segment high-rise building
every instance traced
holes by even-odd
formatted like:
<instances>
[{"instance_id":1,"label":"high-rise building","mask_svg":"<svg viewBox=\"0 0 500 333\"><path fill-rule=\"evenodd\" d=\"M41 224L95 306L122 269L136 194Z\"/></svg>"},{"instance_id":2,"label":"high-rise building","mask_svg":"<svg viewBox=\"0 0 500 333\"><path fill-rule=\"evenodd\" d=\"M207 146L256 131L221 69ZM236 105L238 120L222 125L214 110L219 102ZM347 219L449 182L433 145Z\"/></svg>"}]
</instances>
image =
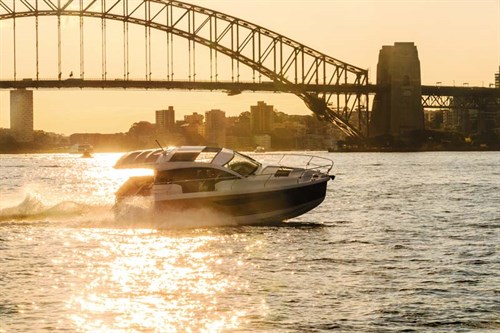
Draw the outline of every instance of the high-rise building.
<instances>
[{"instance_id":1,"label":"high-rise building","mask_svg":"<svg viewBox=\"0 0 500 333\"><path fill-rule=\"evenodd\" d=\"M164 110L157 110L156 113L156 127L158 132L163 134L168 132L174 128L175 128L175 111L173 107L174 106L169 106L168 109Z\"/></svg>"},{"instance_id":2,"label":"high-rise building","mask_svg":"<svg viewBox=\"0 0 500 333\"><path fill-rule=\"evenodd\" d=\"M251 116L250 120L252 133L255 134L269 134L272 132L274 120L274 109L272 105L267 105L264 101L260 101L254 106L250 107L251 112Z\"/></svg>"},{"instance_id":3,"label":"high-rise building","mask_svg":"<svg viewBox=\"0 0 500 333\"><path fill-rule=\"evenodd\" d=\"M203 124L203 121L204 117L202 114L198 114L197 112L192 113L194 114L184 116L184 121L189 124L192 125L199 125Z\"/></svg>"},{"instance_id":4,"label":"high-rise building","mask_svg":"<svg viewBox=\"0 0 500 333\"><path fill-rule=\"evenodd\" d=\"M19 142L29 142L33 141L33 130L34 126L33 117L33 91L29 90L14 90L10 92L10 127L15 139Z\"/></svg>"},{"instance_id":5,"label":"high-rise building","mask_svg":"<svg viewBox=\"0 0 500 333\"><path fill-rule=\"evenodd\" d=\"M495 88L500 88L500 65L499 67L499 72L495 74Z\"/></svg>"},{"instance_id":6,"label":"high-rise building","mask_svg":"<svg viewBox=\"0 0 500 333\"><path fill-rule=\"evenodd\" d=\"M193 114L184 116L184 123L181 127L183 131L189 138L189 144L194 144L194 140L200 144L204 141L203 139L205 135L205 130L203 122L204 116L195 112Z\"/></svg>"},{"instance_id":7,"label":"high-rise building","mask_svg":"<svg viewBox=\"0 0 500 333\"><path fill-rule=\"evenodd\" d=\"M224 147L226 143L225 112L220 110L210 110L205 113L205 135L207 142L208 146Z\"/></svg>"}]
</instances>

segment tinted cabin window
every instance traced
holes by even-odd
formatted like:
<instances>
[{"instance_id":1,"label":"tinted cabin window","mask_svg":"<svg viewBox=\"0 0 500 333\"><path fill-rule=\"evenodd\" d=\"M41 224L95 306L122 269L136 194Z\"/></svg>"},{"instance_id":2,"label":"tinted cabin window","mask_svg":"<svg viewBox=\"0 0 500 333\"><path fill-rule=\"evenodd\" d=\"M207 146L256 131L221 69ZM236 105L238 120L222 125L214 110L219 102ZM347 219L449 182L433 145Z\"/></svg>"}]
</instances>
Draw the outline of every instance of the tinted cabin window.
<instances>
[{"instance_id":1,"label":"tinted cabin window","mask_svg":"<svg viewBox=\"0 0 500 333\"><path fill-rule=\"evenodd\" d=\"M221 170L209 168L189 168L187 169L181 169L158 171L155 180L155 184L177 184L181 186L183 190L183 193L188 193L210 191L215 191L215 184L223 180L235 179L236 177L233 175Z\"/></svg>"},{"instance_id":2,"label":"tinted cabin window","mask_svg":"<svg viewBox=\"0 0 500 333\"><path fill-rule=\"evenodd\" d=\"M211 163L212 161L218 153L219 152L177 152L170 158L170 162L200 162Z\"/></svg>"},{"instance_id":3,"label":"tinted cabin window","mask_svg":"<svg viewBox=\"0 0 500 333\"><path fill-rule=\"evenodd\" d=\"M287 168L281 168L277 170L274 175L276 177L288 177L290 174L292 170L293 169Z\"/></svg>"},{"instance_id":4,"label":"tinted cabin window","mask_svg":"<svg viewBox=\"0 0 500 333\"><path fill-rule=\"evenodd\" d=\"M201 153L197 152L177 152L170 158L170 162L191 162L195 160L198 156Z\"/></svg>"}]
</instances>

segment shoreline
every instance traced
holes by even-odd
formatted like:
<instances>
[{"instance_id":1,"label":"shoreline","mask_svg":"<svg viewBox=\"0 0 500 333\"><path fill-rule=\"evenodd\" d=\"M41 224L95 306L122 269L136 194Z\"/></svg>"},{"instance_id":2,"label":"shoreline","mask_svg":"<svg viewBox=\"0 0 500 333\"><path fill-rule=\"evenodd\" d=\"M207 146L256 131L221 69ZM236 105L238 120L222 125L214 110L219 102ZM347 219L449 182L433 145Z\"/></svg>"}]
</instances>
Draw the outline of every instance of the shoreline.
<instances>
[{"instance_id":1,"label":"shoreline","mask_svg":"<svg viewBox=\"0 0 500 333\"><path fill-rule=\"evenodd\" d=\"M404 153L427 152L496 152L500 151L500 147L463 147L459 148L453 148L449 149L443 148L428 149L408 148L364 148L336 149L308 150L269 150L265 153L282 152L293 152L302 151L306 152L311 151L333 153ZM49 149L45 150L27 150L11 152L0 152L0 155L44 154L55 154L68 155L78 157L82 157L82 154L75 153L71 153L57 149ZM125 149L121 150L94 150L92 154L107 153L125 153L134 150L140 150L138 149L134 149L128 150ZM248 153L253 153L253 151L248 151ZM247 152L244 150L240 150L238 151Z\"/></svg>"},{"instance_id":2,"label":"shoreline","mask_svg":"<svg viewBox=\"0 0 500 333\"><path fill-rule=\"evenodd\" d=\"M362 152L391 153L402 152L400 153L409 152L471 152L478 151L476 152L496 151L500 151L500 147L462 147L460 148L432 148L428 149L410 148L370 148L360 149L356 148L346 149L332 150L328 150L328 152L337 153Z\"/></svg>"}]
</instances>

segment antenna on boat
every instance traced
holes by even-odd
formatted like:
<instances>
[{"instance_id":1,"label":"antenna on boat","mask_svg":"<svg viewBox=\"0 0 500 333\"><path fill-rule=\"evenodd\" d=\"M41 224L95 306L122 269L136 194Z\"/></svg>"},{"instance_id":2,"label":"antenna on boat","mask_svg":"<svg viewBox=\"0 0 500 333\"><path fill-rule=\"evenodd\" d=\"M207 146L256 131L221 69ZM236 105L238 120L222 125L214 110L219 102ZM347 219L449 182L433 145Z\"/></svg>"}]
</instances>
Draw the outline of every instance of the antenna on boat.
<instances>
[{"instance_id":1,"label":"antenna on boat","mask_svg":"<svg viewBox=\"0 0 500 333\"><path fill-rule=\"evenodd\" d=\"M160 144L158 140L155 140L155 141L162 151L164 154L165 152L165 151L161 144Z\"/></svg>"}]
</instances>

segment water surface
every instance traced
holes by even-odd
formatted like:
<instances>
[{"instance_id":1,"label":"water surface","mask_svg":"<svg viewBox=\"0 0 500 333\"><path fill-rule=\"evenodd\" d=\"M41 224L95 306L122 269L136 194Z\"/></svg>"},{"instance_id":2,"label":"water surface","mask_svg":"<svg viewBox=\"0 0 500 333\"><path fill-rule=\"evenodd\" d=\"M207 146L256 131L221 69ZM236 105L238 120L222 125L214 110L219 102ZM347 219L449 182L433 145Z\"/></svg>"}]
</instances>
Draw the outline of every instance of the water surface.
<instances>
[{"instance_id":1,"label":"water surface","mask_svg":"<svg viewBox=\"0 0 500 333\"><path fill-rule=\"evenodd\" d=\"M204 211L173 214L156 219L147 214L149 202L139 202L127 220L116 220L112 212L113 193L132 172L111 168L120 154L96 154L94 159L83 159L75 155L0 155L0 332L327 332L499 332L500 326L500 154L494 152L371 153L321 153L317 154L334 159L336 179L330 183L325 202L313 211L287 222L260 226L221 226L219 220Z\"/></svg>"}]
</instances>

